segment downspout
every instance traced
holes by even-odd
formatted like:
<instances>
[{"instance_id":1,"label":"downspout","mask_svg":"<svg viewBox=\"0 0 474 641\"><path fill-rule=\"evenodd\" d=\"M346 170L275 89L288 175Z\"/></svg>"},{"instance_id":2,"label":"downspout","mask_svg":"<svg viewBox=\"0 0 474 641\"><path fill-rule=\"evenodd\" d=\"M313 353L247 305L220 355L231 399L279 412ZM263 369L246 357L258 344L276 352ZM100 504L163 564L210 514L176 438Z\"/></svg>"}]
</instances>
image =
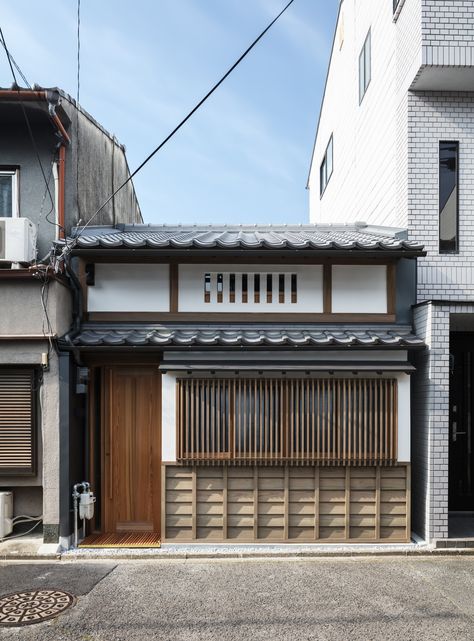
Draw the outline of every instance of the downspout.
<instances>
[{"instance_id":1,"label":"downspout","mask_svg":"<svg viewBox=\"0 0 474 641\"><path fill-rule=\"evenodd\" d=\"M66 158L65 149L65 145L62 141L59 148L59 156L58 187L58 213L59 239L65 239L65 156Z\"/></svg>"}]
</instances>

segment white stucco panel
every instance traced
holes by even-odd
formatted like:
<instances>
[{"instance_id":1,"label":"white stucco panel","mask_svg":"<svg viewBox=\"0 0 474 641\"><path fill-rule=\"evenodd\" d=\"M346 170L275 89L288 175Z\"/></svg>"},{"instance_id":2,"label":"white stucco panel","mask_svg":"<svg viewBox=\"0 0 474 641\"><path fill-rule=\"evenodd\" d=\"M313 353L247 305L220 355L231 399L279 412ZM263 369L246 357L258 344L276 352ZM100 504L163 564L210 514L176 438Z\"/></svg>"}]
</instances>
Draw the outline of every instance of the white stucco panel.
<instances>
[{"instance_id":1,"label":"white stucco panel","mask_svg":"<svg viewBox=\"0 0 474 641\"><path fill-rule=\"evenodd\" d=\"M398 462L410 462L411 422L411 407L410 376L407 374L400 374L398 377Z\"/></svg>"},{"instance_id":2,"label":"white stucco panel","mask_svg":"<svg viewBox=\"0 0 474 641\"><path fill-rule=\"evenodd\" d=\"M323 269L321 265L251 265L229 264L185 265L179 265L179 312L239 312L262 313L272 312L319 313L323 312ZM291 276L296 275L297 290L295 303L291 301ZM211 276L209 303L205 299L205 274ZM254 275L260 275L259 303L255 300ZM222 301L217 301L217 277L220 273L222 280ZM242 293L242 277L245 273L247 277L248 288L245 303ZM267 275L272 275L271 301L267 301ZM284 302L280 302L279 279L281 274L284 279ZM235 279L234 303L230 297L230 278L232 274Z\"/></svg>"},{"instance_id":3,"label":"white stucco panel","mask_svg":"<svg viewBox=\"0 0 474 641\"><path fill-rule=\"evenodd\" d=\"M332 272L332 312L337 313L387 313L387 267L383 265L333 265Z\"/></svg>"},{"instance_id":4,"label":"white stucco panel","mask_svg":"<svg viewBox=\"0 0 474 641\"><path fill-rule=\"evenodd\" d=\"M88 312L148 312L169 311L169 266L161 264L108 264L96 263L95 268L95 286L88 286Z\"/></svg>"},{"instance_id":5,"label":"white stucco panel","mask_svg":"<svg viewBox=\"0 0 474 641\"><path fill-rule=\"evenodd\" d=\"M176 384L177 375L170 373L162 375L162 461L167 462L172 462L176 461Z\"/></svg>"}]
</instances>

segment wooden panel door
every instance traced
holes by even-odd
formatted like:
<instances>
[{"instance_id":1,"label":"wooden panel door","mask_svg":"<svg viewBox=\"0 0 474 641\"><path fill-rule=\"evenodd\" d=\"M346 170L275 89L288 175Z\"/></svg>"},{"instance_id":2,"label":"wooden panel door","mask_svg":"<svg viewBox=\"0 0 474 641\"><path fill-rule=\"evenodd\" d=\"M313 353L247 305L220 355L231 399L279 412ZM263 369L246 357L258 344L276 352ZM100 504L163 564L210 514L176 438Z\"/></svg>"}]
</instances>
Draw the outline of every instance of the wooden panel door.
<instances>
[{"instance_id":1,"label":"wooden panel door","mask_svg":"<svg viewBox=\"0 0 474 641\"><path fill-rule=\"evenodd\" d=\"M105 370L105 391L106 411L103 443L104 461L103 469L104 473L103 492L104 500L104 532L160 532L160 475L161 453L161 393L160 376L155 367L115 366Z\"/></svg>"}]
</instances>

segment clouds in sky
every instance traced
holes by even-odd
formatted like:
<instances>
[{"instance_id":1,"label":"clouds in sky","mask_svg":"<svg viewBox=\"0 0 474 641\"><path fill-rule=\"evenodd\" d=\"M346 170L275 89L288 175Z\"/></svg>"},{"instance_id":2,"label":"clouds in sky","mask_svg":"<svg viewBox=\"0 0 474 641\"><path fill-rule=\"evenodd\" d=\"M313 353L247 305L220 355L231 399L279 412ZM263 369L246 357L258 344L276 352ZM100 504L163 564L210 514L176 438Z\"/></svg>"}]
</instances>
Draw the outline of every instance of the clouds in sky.
<instances>
[{"instance_id":1,"label":"clouds in sky","mask_svg":"<svg viewBox=\"0 0 474 641\"><path fill-rule=\"evenodd\" d=\"M146 222L305 222L307 218L305 183L337 8L339 0L297 0L215 94L134 180ZM125 145L132 170L155 147L206 92L286 3L282 0L137 0L133 3L123 0L82 0L81 53L81 104ZM1 25L12 53L30 81L47 86L58 85L74 96L76 91L76 2L62 0L53 4L18 0L2 7ZM0 85L9 86L11 79L5 57L0 58Z\"/></svg>"}]
</instances>

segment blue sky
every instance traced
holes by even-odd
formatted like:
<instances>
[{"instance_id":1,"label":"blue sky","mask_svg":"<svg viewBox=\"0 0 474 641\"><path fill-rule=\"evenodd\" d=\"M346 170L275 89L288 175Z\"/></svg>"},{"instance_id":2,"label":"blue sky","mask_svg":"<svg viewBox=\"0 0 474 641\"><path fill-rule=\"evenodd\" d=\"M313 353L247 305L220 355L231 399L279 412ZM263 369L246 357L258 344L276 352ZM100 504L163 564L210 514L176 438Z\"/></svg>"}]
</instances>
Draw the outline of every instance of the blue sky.
<instances>
[{"instance_id":1,"label":"blue sky","mask_svg":"<svg viewBox=\"0 0 474 641\"><path fill-rule=\"evenodd\" d=\"M308 196L305 186L339 0L296 0L252 52L202 108L134 179L146 223L291 223L308 222ZM81 0L81 104L126 146L129 165L133 170L209 89L286 3L282 0ZM58 0L53 3L19 0L2 4L1 23L8 46L30 83L61 88L76 96L76 0ZM10 86L11 78L5 56L0 55L0 86Z\"/></svg>"}]
</instances>

